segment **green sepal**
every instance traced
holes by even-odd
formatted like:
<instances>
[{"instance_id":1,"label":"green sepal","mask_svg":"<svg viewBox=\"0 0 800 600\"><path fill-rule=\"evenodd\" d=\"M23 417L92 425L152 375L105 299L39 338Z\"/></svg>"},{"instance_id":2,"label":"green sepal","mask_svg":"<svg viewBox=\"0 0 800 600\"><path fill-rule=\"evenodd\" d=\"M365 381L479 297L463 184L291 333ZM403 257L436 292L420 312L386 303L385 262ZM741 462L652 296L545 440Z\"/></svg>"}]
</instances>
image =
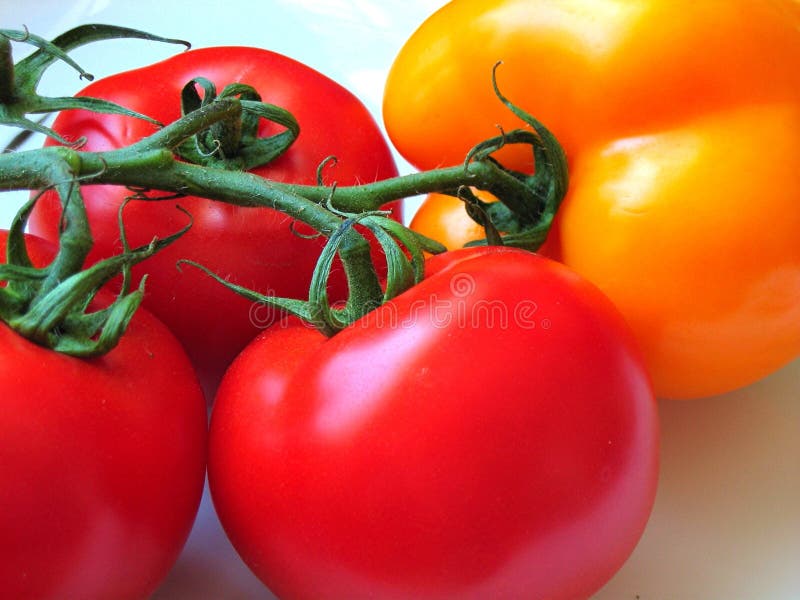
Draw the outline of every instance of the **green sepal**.
<instances>
[{"instance_id":1,"label":"green sepal","mask_svg":"<svg viewBox=\"0 0 800 600\"><path fill-rule=\"evenodd\" d=\"M122 269L141 262L176 240L188 230L189 226L164 239L155 239L149 244L103 260L82 271L75 273L46 294L33 300L25 313L7 321L9 326L25 337L40 344L74 356L86 357L95 356L109 351L115 345L141 301L142 293L141 287L134 292L121 294L107 307L95 312L86 312L95 296L103 286L120 273Z\"/></svg>"},{"instance_id":2,"label":"green sepal","mask_svg":"<svg viewBox=\"0 0 800 600\"><path fill-rule=\"evenodd\" d=\"M380 227L370 228L382 248L387 265L387 280L383 297L384 302L397 296L415 284L416 280L415 272L410 261L391 235L385 230ZM365 222L366 227L370 225Z\"/></svg>"},{"instance_id":3,"label":"green sepal","mask_svg":"<svg viewBox=\"0 0 800 600\"><path fill-rule=\"evenodd\" d=\"M66 333L62 332L53 338L52 349L61 353L80 358L90 358L100 356L107 353L117 345L142 301L144 294L144 286L145 278L143 278L139 289L117 299L109 308L104 310L72 317L67 319ZM82 335L72 336L70 331L79 331ZM95 332L92 336L87 337L88 332Z\"/></svg>"},{"instance_id":4,"label":"green sepal","mask_svg":"<svg viewBox=\"0 0 800 600\"><path fill-rule=\"evenodd\" d=\"M49 113L70 109L82 109L100 113L117 114L142 119L160 126L159 122L146 115L105 100L88 97L45 97L38 94L36 89L45 71L57 61L65 62L76 70L83 79L92 80L93 76L68 56L67 52L87 43L103 40L125 38L135 38L191 46L188 42L154 35L133 29L107 25L90 24L77 27L49 41L27 31L1 29L0 34L0 115L0 124L17 127L33 133L40 133L52 138L65 145L80 145L82 140L70 142L42 123L29 119L26 114ZM11 60L11 48L8 40L35 45L39 49L14 66Z\"/></svg>"},{"instance_id":5,"label":"green sepal","mask_svg":"<svg viewBox=\"0 0 800 600\"><path fill-rule=\"evenodd\" d=\"M263 295L250 289L228 281L202 265L190 260L179 260L179 265L187 264L196 267L230 290L253 302L274 307L299 318L328 336L333 335L416 282L421 271L416 258L414 267L386 229L399 224L376 211L347 216L331 234L316 263L309 288L308 300L302 300ZM365 297L352 289L344 308L331 307L327 289L334 258L343 249L356 224L362 224L372 231L386 253L388 267L386 291L376 288L380 295ZM426 247L438 250L442 248L439 244L411 231L402 237L413 244L422 239ZM422 261L422 251L415 246L410 253Z\"/></svg>"},{"instance_id":6,"label":"green sepal","mask_svg":"<svg viewBox=\"0 0 800 600\"><path fill-rule=\"evenodd\" d=\"M271 162L284 153L298 137L300 129L298 122L290 112L278 106L262 102L260 96L254 88L242 83L230 83L217 96L216 87L210 80L198 76L185 85L181 93L182 115L186 115L210 104L225 99L237 99L242 111L216 123L181 143L175 152L185 160L194 164L234 170L247 171ZM263 138L258 136L258 125L262 118L286 128L282 132ZM203 90L202 98L198 92L197 85Z\"/></svg>"},{"instance_id":7,"label":"green sepal","mask_svg":"<svg viewBox=\"0 0 800 600\"><path fill-rule=\"evenodd\" d=\"M397 296L424 279L425 252L439 253L447 250L440 243L405 227L389 217L382 211L369 211L361 214L347 215L339 227L330 237L317 263L310 288L309 299L313 312L313 318L310 322L327 335L333 335L385 302ZM335 309L330 306L327 294L327 284L334 257L339 250L347 234L357 225L365 227L375 236L377 242L381 245L387 266L386 283L381 296L375 297L368 296L357 299L358 295L352 290L345 307L341 309Z\"/></svg>"},{"instance_id":8,"label":"green sepal","mask_svg":"<svg viewBox=\"0 0 800 600\"><path fill-rule=\"evenodd\" d=\"M178 239L191 227L191 223L174 234L162 239L155 238L150 244L130 250L124 231L120 223L124 250L121 254L108 258L82 270L83 241L87 236L86 223L79 219L61 233L59 250L54 261L44 268L34 268L27 250L23 233L29 216L41 194L37 194L18 211L9 230L7 245L7 262L0 265L0 280L7 282L0 290L0 318L10 327L25 338L56 351L78 357L91 357L106 353L116 345L142 300L144 280L135 292L128 291L131 266L144 260ZM101 288L120 273L124 276L122 290L111 304L99 310L90 310L90 305ZM82 213L82 198L74 181L55 186L61 196L65 212L79 217ZM69 258L77 252L76 259Z\"/></svg>"},{"instance_id":9,"label":"green sepal","mask_svg":"<svg viewBox=\"0 0 800 600\"><path fill-rule=\"evenodd\" d=\"M308 322L330 337L353 322L360 316L380 305L381 297L371 299L373 306L354 306L350 300L354 297L352 291L349 299L344 308L336 309L331 307L327 291L329 279L334 258L345 240L346 236L358 221L358 216L350 216L342 221L341 225L330 236L317 261L309 289L309 304L311 312Z\"/></svg>"},{"instance_id":10,"label":"green sepal","mask_svg":"<svg viewBox=\"0 0 800 600\"><path fill-rule=\"evenodd\" d=\"M291 113L280 107L266 103L243 100L242 105L245 115L252 115L278 124L286 128L284 131L265 138L260 138L255 135L243 135L242 146L238 155L242 162L242 170L249 170L270 163L286 152L298 137L300 130L299 124Z\"/></svg>"},{"instance_id":11,"label":"green sepal","mask_svg":"<svg viewBox=\"0 0 800 600\"><path fill-rule=\"evenodd\" d=\"M104 24L84 24L76 27L58 36L48 43L46 48L41 48L18 63L17 70L22 70L23 74L18 76L19 83L34 89L38 84L41 77L48 67L58 60L64 60L78 70L82 77L90 80L94 77L85 71L67 56L68 52L85 44L114 39L140 39L178 45L184 45L188 50L192 45L187 41L159 36L131 28Z\"/></svg>"},{"instance_id":12,"label":"green sepal","mask_svg":"<svg viewBox=\"0 0 800 600\"><path fill-rule=\"evenodd\" d=\"M43 270L34 268L10 264L0 264L0 281L6 282L6 286L0 288L0 320L6 322L24 311L30 300L30 294L27 290L38 281L43 280L46 274Z\"/></svg>"},{"instance_id":13,"label":"green sepal","mask_svg":"<svg viewBox=\"0 0 800 600\"><path fill-rule=\"evenodd\" d=\"M29 218L36 204L43 192L39 192L31 197L16 213L9 227L6 248L6 263L10 265L17 265L25 267L34 267L27 250L25 240L25 232Z\"/></svg>"},{"instance_id":14,"label":"green sepal","mask_svg":"<svg viewBox=\"0 0 800 600\"><path fill-rule=\"evenodd\" d=\"M495 223L490 214L493 203L482 202L466 185L459 190L458 197L464 202L467 213L474 221L484 228L485 234L485 244L490 245L504 245L503 239L498 229L498 224ZM497 203L502 207L507 207L503 203Z\"/></svg>"},{"instance_id":15,"label":"green sepal","mask_svg":"<svg viewBox=\"0 0 800 600\"><path fill-rule=\"evenodd\" d=\"M16 213L9 228L6 243L6 259L5 264L0 264L0 281L6 282L6 286L0 289L0 317L5 321L12 318L25 308L34 296L42 281L48 276L48 268L39 269L34 267L28 253L24 235L28 219L37 201L41 197L41 192L31 197Z\"/></svg>"},{"instance_id":16,"label":"green sepal","mask_svg":"<svg viewBox=\"0 0 800 600\"><path fill-rule=\"evenodd\" d=\"M388 268L387 287L384 300L390 299L401 293L424 278L425 252L436 254L446 252L446 247L437 241L411 230L394 220L381 214L371 214L358 221L363 225L369 228L379 241L386 255ZM393 277L392 272L393 265L389 261L390 256L397 256L391 260L402 264L393 268L397 270L397 277ZM406 269L409 269L409 276L406 275Z\"/></svg>"},{"instance_id":17,"label":"green sepal","mask_svg":"<svg viewBox=\"0 0 800 600\"><path fill-rule=\"evenodd\" d=\"M545 126L531 115L513 103L500 92L495 73L501 63L496 63L492 72L492 85L499 100L531 129L517 129L480 143L469 152L464 166L469 169L469 164L477 161L484 167L496 167L497 172L492 178L492 183L482 188L496 196L500 202L487 203L480 200L466 189L453 194L465 201L467 214L487 231L485 239L472 241L466 246L503 244L535 251L544 243L556 212L567 192L569 180L567 158L559 142ZM536 172L532 175L503 168L491 155L503 147L512 144L528 145L532 150Z\"/></svg>"},{"instance_id":18,"label":"green sepal","mask_svg":"<svg viewBox=\"0 0 800 600\"><path fill-rule=\"evenodd\" d=\"M44 269L38 269L34 267L29 267L12 264L0 264L0 281L17 282L29 280L42 280L46 275ZM2 293L6 293L14 290L9 290L9 286L2 287Z\"/></svg>"},{"instance_id":19,"label":"green sepal","mask_svg":"<svg viewBox=\"0 0 800 600\"><path fill-rule=\"evenodd\" d=\"M178 269L183 265L190 265L202 271L220 284L235 293L255 303L268 305L280 309L309 323L312 319L312 311L309 302L301 300L264 295L245 287L231 282L221 277L203 265L191 260L185 259L180 259L177 264Z\"/></svg>"},{"instance_id":20,"label":"green sepal","mask_svg":"<svg viewBox=\"0 0 800 600\"><path fill-rule=\"evenodd\" d=\"M58 43L49 41L28 31L0 29L0 35L11 41L26 43L34 46L39 49L17 65L17 71L23 71L17 75L17 83L22 88L35 88L38 84L44 71L53 63L60 60L72 67L78 72L81 79L93 80L94 76L86 71L68 55ZM37 68L25 68L35 62L38 57L40 59ZM41 57L47 57L47 61L42 61Z\"/></svg>"}]
</instances>

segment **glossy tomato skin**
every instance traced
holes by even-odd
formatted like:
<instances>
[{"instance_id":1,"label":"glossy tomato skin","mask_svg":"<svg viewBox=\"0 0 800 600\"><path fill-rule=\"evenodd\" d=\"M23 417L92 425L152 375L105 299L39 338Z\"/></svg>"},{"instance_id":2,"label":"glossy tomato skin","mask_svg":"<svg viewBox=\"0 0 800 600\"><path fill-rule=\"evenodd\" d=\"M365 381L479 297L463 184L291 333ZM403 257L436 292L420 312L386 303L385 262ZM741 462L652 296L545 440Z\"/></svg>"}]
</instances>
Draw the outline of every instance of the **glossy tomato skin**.
<instances>
[{"instance_id":1,"label":"glossy tomato skin","mask_svg":"<svg viewBox=\"0 0 800 600\"><path fill-rule=\"evenodd\" d=\"M800 355L800 204L800 137L785 132L800 130L800 106L774 105L744 108L696 120L682 128L617 141L584 154L573 171L573 189L561 215L563 260L597 284L613 299L637 333L660 395L671 398L694 398L729 391L762 378ZM636 248L662 250L631 252Z\"/></svg>"},{"instance_id":2,"label":"glossy tomato skin","mask_svg":"<svg viewBox=\"0 0 800 600\"><path fill-rule=\"evenodd\" d=\"M603 295L558 263L521 251L487 248L457 251L430 260L427 280L330 339L294 322L268 329L239 356L226 375L213 408L210 437L209 480L214 506L232 542L252 570L281 598L416 598L576 598L589 596L619 568L638 540L653 504L657 467L657 414L649 381L625 323Z\"/></svg>"},{"instance_id":3,"label":"glossy tomato skin","mask_svg":"<svg viewBox=\"0 0 800 600\"><path fill-rule=\"evenodd\" d=\"M710 1L685 3L672 0L456 0L443 6L419 27L398 54L387 78L383 109L388 134L401 154L419 169L460 162L473 145L496 134L497 123L507 131L522 125L495 97L491 84L492 65L502 60L496 76L505 96L534 116L556 135L571 160L583 147L683 121L726 105L756 103L800 97L800 72L796 67L800 46L797 31L800 8L791 0L741 0L731 4ZM531 154L521 148L506 155L514 157L510 165L527 166Z\"/></svg>"},{"instance_id":4,"label":"glossy tomato skin","mask_svg":"<svg viewBox=\"0 0 800 600\"><path fill-rule=\"evenodd\" d=\"M463 201L455 197L443 194L429 194L415 212L409 224L410 228L440 242L449 250L461 249L466 243L484 238L485 234L484 229L467 215Z\"/></svg>"},{"instance_id":5,"label":"glossy tomato skin","mask_svg":"<svg viewBox=\"0 0 800 600\"><path fill-rule=\"evenodd\" d=\"M744 0L735 3L671 1L454 0L423 24L398 55L387 84L383 110L388 132L400 152L414 165L425 167L460 156L499 122L506 129L520 125L493 95L484 75L499 59L498 81L503 93L550 128L564 146L570 165L570 187L548 242L558 246L553 255L601 288L628 319L645 355L659 397L695 398L728 392L758 380L800 355L797 301L800 284L800 248L794 240L800 218L797 139L800 89L800 3L784 0ZM500 157L512 167L531 168L512 150ZM413 123L426 122L425 136L417 135ZM446 226L443 217L426 232Z\"/></svg>"},{"instance_id":6,"label":"glossy tomato skin","mask_svg":"<svg viewBox=\"0 0 800 600\"><path fill-rule=\"evenodd\" d=\"M118 346L102 358L86 360L61 355L27 341L0 323L0 439L0 589L4 598L45 600L70 598L122 600L147 598L167 574L187 539L199 505L204 481L207 437L206 404L191 365L176 338L151 315L140 308ZM53 254L44 240L29 241L32 258L38 263Z\"/></svg>"},{"instance_id":7,"label":"glossy tomato skin","mask_svg":"<svg viewBox=\"0 0 800 600\"><path fill-rule=\"evenodd\" d=\"M325 238L307 239L294 234L289 216L271 209L240 208L193 197L158 203L133 202L125 210L125 225L132 244L148 243L154 235L166 236L184 227L189 219L174 207L178 204L192 214L193 227L183 238L142 265L135 273L150 273L145 306L170 327L184 345L211 394L229 361L264 327L274 319L274 315L227 290L191 266L178 271L175 266L179 259L191 258L229 280L262 293L299 298L307 297L311 274ZM81 94L109 99L168 124L180 117L180 90L192 79L199 76L212 80L220 91L228 83L239 82L254 86L265 102L276 104L292 112L300 124L301 134L285 155L253 172L275 181L315 184L317 167L330 155L337 156L337 163L323 170L325 181L344 185L386 178L398 174L389 148L372 116L358 99L340 85L303 64L267 50L239 47L218 47L187 51L154 65L105 78L89 85ZM83 150L100 151L128 145L155 131L154 126L140 119L67 110L59 116L52 127L69 139L88 138ZM87 186L82 190L96 243L91 261L120 251L117 215L119 204L132 192L117 186ZM55 240L61 211L54 195L42 199L31 219L31 232ZM268 135L281 129L262 120L260 135ZM342 297L345 287L342 277L331 293ZM395 215L399 219L399 203L392 204Z\"/></svg>"}]
</instances>

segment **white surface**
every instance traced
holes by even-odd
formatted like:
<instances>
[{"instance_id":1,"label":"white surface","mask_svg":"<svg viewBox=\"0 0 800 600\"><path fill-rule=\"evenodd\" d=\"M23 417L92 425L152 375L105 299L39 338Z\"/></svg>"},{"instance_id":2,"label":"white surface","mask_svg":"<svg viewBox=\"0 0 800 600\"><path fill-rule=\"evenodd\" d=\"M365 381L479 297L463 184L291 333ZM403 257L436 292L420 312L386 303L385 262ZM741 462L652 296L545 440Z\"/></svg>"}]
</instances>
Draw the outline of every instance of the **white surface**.
<instances>
[{"instance_id":1,"label":"white surface","mask_svg":"<svg viewBox=\"0 0 800 600\"><path fill-rule=\"evenodd\" d=\"M654 512L639 547L619 574L595 596L595 600L800 600L800 360L762 382L732 394L703 401L661 403L663 449L661 483ZM257 2L193 2L82 0L65 5L61 2L32 0L23 7L8 0L0 0L0 27L29 29L48 38L82 22L103 22L124 25L192 41L195 47L229 44L255 45L281 52L315 67L354 91L378 117L383 80L395 54L414 27L443 2L439 0L277 0ZM159 600L246 600L272 597L244 567L224 537L207 496L185 551L155 598ZM173 54L176 48L139 41L111 41L72 54L88 70L98 76L151 63ZM62 95L76 91L83 85L69 68L59 67L46 76L41 91ZM0 225L6 225L24 194L7 193L0 197ZM0 130L0 145L11 137L8 130Z\"/></svg>"}]
</instances>

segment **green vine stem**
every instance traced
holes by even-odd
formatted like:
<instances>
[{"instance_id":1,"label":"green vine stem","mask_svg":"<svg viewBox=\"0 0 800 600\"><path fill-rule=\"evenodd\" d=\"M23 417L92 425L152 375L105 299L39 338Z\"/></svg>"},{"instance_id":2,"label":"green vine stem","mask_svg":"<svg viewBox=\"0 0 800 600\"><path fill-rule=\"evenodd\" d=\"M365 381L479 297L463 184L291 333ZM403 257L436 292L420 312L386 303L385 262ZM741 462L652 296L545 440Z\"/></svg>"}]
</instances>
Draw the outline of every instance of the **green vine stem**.
<instances>
[{"instance_id":1,"label":"green vine stem","mask_svg":"<svg viewBox=\"0 0 800 600\"><path fill-rule=\"evenodd\" d=\"M346 306L339 314L321 310L319 302L258 297L259 301L269 302L312 322L324 331L332 332L359 318L386 299L372 263L367 240L352 226L343 227L349 215L366 215L360 222L378 226L366 217L388 201L434 191L455 194L469 187L487 190L500 198L505 222L514 224L504 241L533 249L541 242L566 187L563 152L538 131L544 128L534 120L528 121L534 130L516 130L489 140L475 148L463 165L413 174L360 186L303 186L276 183L249 173L187 163L177 159L174 150L192 136L242 111L241 100L236 97L225 97L203 106L139 142L128 147L104 152L82 152L66 147L52 147L0 156L0 189L36 189L77 180L83 185L115 184L202 197L246 207L271 207L307 224L330 239L336 233L336 248L343 261L350 292ZM538 160L536 174L530 175L508 170L491 157L492 152L509 143L529 144ZM403 241L418 255L416 245L432 252L444 250L439 244L416 235L408 235ZM404 284L389 282L395 293L418 281L419 276ZM70 203L74 212L67 220L84 220L77 203ZM63 165L69 165L69 177L63 170ZM562 178L557 185L553 183L554 176Z\"/></svg>"},{"instance_id":2,"label":"green vine stem","mask_svg":"<svg viewBox=\"0 0 800 600\"><path fill-rule=\"evenodd\" d=\"M132 263L143 259L182 233L110 259L81 272L92 243L87 216L80 191L83 185L116 184L140 190L136 197L157 202L164 194L197 196L245 207L270 207L310 226L329 239L313 277L308 300L265 297L226 282L234 291L254 300L271 304L309 321L324 332L331 335L423 278L424 252L444 252L443 246L402 226L379 212L381 206L396 199L434 192L450 194L465 199L468 213L485 225L488 238L481 243L502 243L535 250L543 241L567 186L566 158L558 142L538 121L511 103L498 91L494 69L492 79L498 98L528 126L492 138L474 147L461 165L355 186L295 185L272 182L245 170L273 159L288 148L300 130L294 118L283 109L262 103L253 89L239 83L228 86L218 95L210 81L197 77L183 91L184 116L133 145L105 152L83 152L67 145L0 155L0 190L56 189L64 211L58 256L44 270L34 270L9 240L9 264L0 268L0 279L15 280L14 286L0 289L0 318L39 343L65 346L73 354L90 355L116 343L99 330L98 319L85 315L86 301L81 295L118 273L128 274ZM20 62L12 73L6 61L0 67L0 97L5 98L0 121L19 126L17 113L32 112L31 108L73 108L78 106L63 99L41 99L34 91L43 70L55 59L69 60L63 52L90 37L149 36L117 28L71 31L50 43L22 32L0 31L0 59L6 59L2 40L27 41L39 46L41 51ZM529 145L534 157L536 173L528 174L507 169L491 155L507 144ZM341 258L350 292L344 308L332 309L327 298L327 280L334 254ZM104 315L116 335L138 293L126 291ZM367 228L384 250L388 267L387 281L381 285L362 229ZM256 137L256 122L264 117L284 126L287 130L264 140ZM469 191L474 188L489 191L501 201L490 204L482 203ZM61 343L56 334L76 323L70 343ZM90 281L73 286L81 294L66 295L65 282ZM93 104L80 107L100 111L125 109ZM25 207L15 226L19 228L31 207ZM12 295L24 289L23 302ZM25 272L29 276L26 284L17 281ZM12 237L18 242L22 235L17 230ZM93 342L103 340L102 348Z\"/></svg>"}]
</instances>

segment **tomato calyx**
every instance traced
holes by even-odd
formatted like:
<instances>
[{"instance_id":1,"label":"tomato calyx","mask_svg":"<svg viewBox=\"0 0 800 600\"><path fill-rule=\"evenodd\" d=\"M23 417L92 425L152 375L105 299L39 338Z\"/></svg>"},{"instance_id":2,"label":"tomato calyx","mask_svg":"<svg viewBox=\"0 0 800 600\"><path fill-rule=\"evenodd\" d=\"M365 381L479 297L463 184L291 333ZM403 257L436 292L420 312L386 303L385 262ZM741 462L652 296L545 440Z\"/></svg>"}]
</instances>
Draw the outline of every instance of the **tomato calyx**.
<instances>
[{"instance_id":1,"label":"tomato calyx","mask_svg":"<svg viewBox=\"0 0 800 600\"><path fill-rule=\"evenodd\" d=\"M389 212L371 211L355 214L344 213L333 208L329 202L328 209L342 218L340 225L330 236L315 266L307 300L264 295L242 286L231 283L198 263L187 260L180 261L179 265L188 264L200 269L227 288L255 303L276 308L300 319L329 337L337 333L379 306L422 281L424 277L425 253L441 253L446 249L438 242L409 229L389 217ZM364 237L354 228L358 225L364 227L373 235L382 248L387 266L384 285L380 285L374 265L358 244ZM349 295L343 306L332 306L328 294L329 281L334 260L338 254L342 260L348 281Z\"/></svg>"},{"instance_id":2,"label":"tomato calyx","mask_svg":"<svg viewBox=\"0 0 800 600\"><path fill-rule=\"evenodd\" d=\"M45 114L68 109L87 109L95 112L124 115L149 121L157 125L161 124L145 115L109 101L88 97L45 97L38 94L36 90L41 79L47 69L58 61L64 62L76 70L81 78L91 81L94 77L67 55L69 51L88 43L104 40L124 38L134 38L183 45L188 48L192 45L186 41L158 36L130 28L100 24L87 24L72 29L50 41L44 39L25 30L0 29L0 123L20 128L24 131L10 144L9 149L16 147L31 133L41 133L73 148L82 145L83 140L67 140L41 122L27 118L28 114ZM11 42L25 43L35 46L37 50L17 63L13 64Z\"/></svg>"},{"instance_id":3,"label":"tomato calyx","mask_svg":"<svg viewBox=\"0 0 800 600\"><path fill-rule=\"evenodd\" d=\"M298 122L290 112L278 106L261 102L261 97L253 87L242 83L230 83L217 95L215 84L204 77L196 77L186 84L181 93L181 109L184 116L212 103L229 98L239 98L238 109L224 118L211 124L208 128L196 133L177 147L175 151L181 158L195 164L225 169L247 171L267 164L283 154L298 137L300 129ZM284 127L285 131L266 137L258 137L258 127L261 117ZM203 91L202 98L197 89L198 85Z\"/></svg>"},{"instance_id":4,"label":"tomato calyx","mask_svg":"<svg viewBox=\"0 0 800 600\"><path fill-rule=\"evenodd\" d=\"M28 218L41 194L36 195L20 209L9 228L6 251L6 262L0 266L0 319L20 335L40 345L70 356L89 358L105 354L116 346L141 302L144 294L144 278L136 290L130 291L131 267L152 255L187 232L190 225L163 239L153 239L150 244L132 249L128 245L122 225L122 207L120 211L120 233L124 249L123 253L98 262L86 269L82 267L92 243L86 220L81 215L84 210L78 186L73 181L55 186L64 195L65 218L70 220L63 229L57 254L50 264L40 268L34 267L27 250L24 234ZM91 305L99 291L112 279L120 275L123 279L121 289L114 300L98 307Z\"/></svg>"},{"instance_id":5,"label":"tomato calyx","mask_svg":"<svg viewBox=\"0 0 800 600\"><path fill-rule=\"evenodd\" d=\"M567 192L569 179L567 159L564 150L556 138L541 122L506 98L500 90L497 81L497 70L502 62L495 63L492 72L492 84L495 95L510 111L531 128L515 130L478 144L468 154L467 161L489 159L491 154L510 144L529 144L534 154L535 173L531 175L509 170L503 178L486 190L498 198L501 202L487 202L482 200L468 188L459 188L457 197L464 201L466 214L486 230L486 239L471 242L466 245L506 245L535 251L544 243L556 213ZM529 190L534 199L533 203L513 201L520 196L515 191L521 186Z\"/></svg>"}]
</instances>

